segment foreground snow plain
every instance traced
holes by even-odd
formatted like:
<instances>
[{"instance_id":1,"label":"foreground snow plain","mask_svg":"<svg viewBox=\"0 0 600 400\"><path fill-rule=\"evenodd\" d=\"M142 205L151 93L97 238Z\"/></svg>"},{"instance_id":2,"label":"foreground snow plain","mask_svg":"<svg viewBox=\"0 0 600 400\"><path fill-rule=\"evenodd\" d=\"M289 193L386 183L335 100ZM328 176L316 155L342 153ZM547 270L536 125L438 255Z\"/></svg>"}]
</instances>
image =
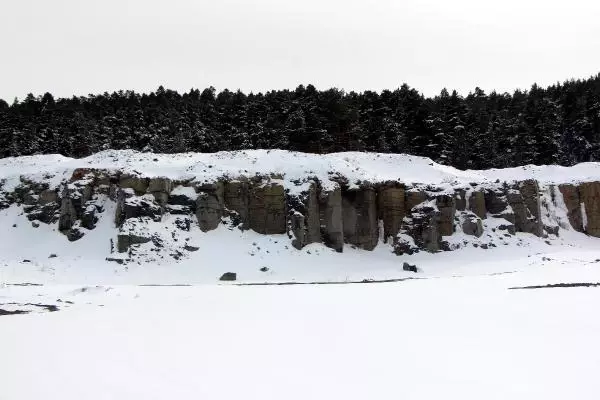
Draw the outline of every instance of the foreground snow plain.
<instances>
[{"instance_id":1,"label":"foreground snow plain","mask_svg":"<svg viewBox=\"0 0 600 400\"><path fill-rule=\"evenodd\" d=\"M578 263L558 261L527 267L515 273L441 277L392 283L289 286L232 286L218 285L168 286L6 286L1 291L3 299L65 305L60 311L0 317L0 399L308 399L484 399L597 399L600 389L597 373L600 368L599 320L600 288L585 287L509 290L515 286L547 283L600 281L598 266L587 254ZM509 263L506 270L520 269L516 262Z\"/></svg>"},{"instance_id":2,"label":"foreground snow plain","mask_svg":"<svg viewBox=\"0 0 600 400\"><path fill-rule=\"evenodd\" d=\"M451 252L395 256L390 246L380 243L372 253L346 246L341 254L315 243L299 251L292 248L287 235L262 235L221 226L207 234L195 230L191 243L199 249L183 260L121 265L106 261L115 232L110 202L97 227L73 245L50 224L33 228L16 205L0 211L0 225L5 230L0 244L0 310L30 312L16 315L0 315L0 400L59 399L366 399L599 399L600 321L596 314L600 298L600 282L600 240L565 228L545 239L521 232L486 250L469 246ZM91 167L134 167L146 173L177 176L182 168L198 179L209 179L217 173L209 166L224 162L227 171L273 172L285 170L288 184L309 170L326 177L329 171L342 172L356 179L396 179L400 174L415 182L447 183L535 177L546 182L583 181L600 177L600 164L585 164L569 169L558 167L525 167L511 170L459 171L408 156L334 155L316 160L275 151L270 153L160 156L122 153L117 159L111 151L83 160ZM17 184L21 173L41 176L45 170L65 170L47 179L60 181L82 162L54 155L0 161L5 189ZM218 283L223 272L237 272L237 283ZM510 288L570 283L586 286L515 289ZM300 285L262 286L238 286L247 283L304 283ZM418 274L402 270L404 261L418 266ZM390 283L349 283L392 279ZM402 167L415 162L415 168Z\"/></svg>"},{"instance_id":3,"label":"foreground snow plain","mask_svg":"<svg viewBox=\"0 0 600 400\"><path fill-rule=\"evenodd\" d=\"M580 240L551 246L531 238L529 246L492 249L463 249L448 253L410 258L422 271L416 274L405 272L382 254L361 258L364 252L349 250L342 254L323 251L323 257L303 253L304 268L291 257L287 266L284 255L260 280L254 266L240 269L245 282L288 281L297 282L400 278L418 278L389 283L259 286L206 283L207 269L213 276L233 266L207 262L204 274L190 274L187 266L172 266L175 279L161 280L169 276L167 266L140 266L138 270L70 274L75 266L35 272L33 265L17 264L2 266L4 284L0 289L0 303L35 304L57 305L60 311L48 312L34 305L30 314L0 316L0 399L268 399L483 399L597 399L600 391L597 373L600 369L600 320L597 316L600 287L567 287L532 289L509 289L515 287L564 283L600 283L600 254L597 240L573 233ZM47 278L42 286L20 285L18 268L26 265L25 278ZM163 286L151 286L153 278ZM74 284L79 278L88 284ZM188 286L164 286L169 283Z\"/></svg>"}]
</instances>

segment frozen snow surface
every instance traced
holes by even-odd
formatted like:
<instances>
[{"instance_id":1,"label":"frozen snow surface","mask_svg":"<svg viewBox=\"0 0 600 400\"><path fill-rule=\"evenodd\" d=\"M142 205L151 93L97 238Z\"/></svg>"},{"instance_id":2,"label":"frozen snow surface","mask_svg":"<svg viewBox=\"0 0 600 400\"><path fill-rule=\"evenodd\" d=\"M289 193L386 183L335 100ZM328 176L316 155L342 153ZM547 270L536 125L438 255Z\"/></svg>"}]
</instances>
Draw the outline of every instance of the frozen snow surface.
<instances>
[{"instance_id":1,"label":"frozen snow surface","mask_svg":"<svg viewBox=\"0 0 600 400\"><path fill-rule=\"evenodd\" d=\"M316 243L296 251L286 235L263 235L222 226L206 234L196 229L178 239L199 249L178 261L168 258L149 263L106 262L115 233L113 202L108 201L96 227L72 244L51 225L31 226L16 205L0 211L3 234L0 243L0 400L211 399L600 399L600 320L597 316L600 297L600 240L569 229L563 202L559 201L546 217L561 224L560 235L541 238L519 232L487 250L470 246L437 254L394 255L390 246L381 243L371 252L345 246L343 254ZM224 175L276 174L291 188L309 175L325 181L335 174L345 175L352 182L398 180L407 183L454 185L534 178L545 184L600 180L600 164L590 163L568 168L551 166L482 171L460 171L413 156L352 153L317 156L273 150L230 153L162 155L110 150L79 161L59 156L37 156L0 160L0 178L6 189L17 185L22 174L58 185L77 168L101 168L176 179L213 180ZM236 283L220 283L218 279L225 271L238 273ZM248 283L304 283L300 285L239 286ZM418 273L403 271L405 261L418 267ZM448 238L460 242L460 233Z\"/></svg>"}]
</instances>

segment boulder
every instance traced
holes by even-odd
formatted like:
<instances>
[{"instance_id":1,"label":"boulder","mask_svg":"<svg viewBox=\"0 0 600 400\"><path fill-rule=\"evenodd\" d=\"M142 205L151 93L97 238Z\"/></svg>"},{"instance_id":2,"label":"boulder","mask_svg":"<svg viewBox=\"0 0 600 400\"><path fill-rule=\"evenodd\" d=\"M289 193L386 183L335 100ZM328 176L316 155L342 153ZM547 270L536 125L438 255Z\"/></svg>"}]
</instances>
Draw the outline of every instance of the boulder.
<instances>
[{"instance_id":1,"label":"boulder","mask_svg":"<svg viewBox=\"0 0 600 400\"><path fill-rule=\"evenodd\" d=\"M71 228L66 234L67 237L69 241L73 242L78 240L84 236L84 234L79 228L75 227L73 228Z\"/></svg>"},{"instance_id":2,"label":"boulder","mask_svg":"<svg viewBox=\"0 0 600 400\"><path fill-rule=\"evenodd\" d=\"M412 265L406 262L404 262L403 265L403 270L409 272L418 272L416 265Z\"/></svg>"},{"instance_id":3,"label":"boulder","mask_svg":"<svg viewBox=\"0 0 600 400\"><path fill-rule=\"evenodd\" d=\"M467 235L479 237L483 236L483 224L481 219L473 213L470 213L463 216L462 228L463 232Z\"/></svg>"},{"instance_id":4,"label":"boulder","mask_svg":"<svg viewBox=\"0 0 600 400\"><path fill-rule=\"evenodd\" d=\"M237 274L232 272L226 272L218 279L221 281L236 281L237 277Z\"/></svg>"},{"instance_id":5,"label":"boulder","mask_svg":"<svg viewBox=\"0 0 600 400\"><path fill-rule=\"evenodd\" d=\"M117 250L119 253L123 253L127 252L132 245L148 243L148 242L152 241L152 238L134 234L135 233L119 233L117 237Z\"/></svg>"}]
</instances>

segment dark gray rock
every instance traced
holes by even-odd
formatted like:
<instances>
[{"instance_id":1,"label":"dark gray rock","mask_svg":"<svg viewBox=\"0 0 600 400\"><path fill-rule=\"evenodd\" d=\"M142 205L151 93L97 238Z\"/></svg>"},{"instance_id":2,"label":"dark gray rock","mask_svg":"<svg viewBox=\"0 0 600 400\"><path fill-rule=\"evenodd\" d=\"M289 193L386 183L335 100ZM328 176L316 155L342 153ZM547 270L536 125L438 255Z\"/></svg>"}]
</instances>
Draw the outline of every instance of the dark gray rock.
<instances>
[{"instance_id":1,"label":"dark gray rock","mask_svg":"<svg viewBox=\"0 0 600 400\"><path fill-rule=\"evenodd\" d=\"M236 281L237 277L237 274L232 272L226 272L218 279L221 281Z\"/></svg>"},{"instance_id":2,"label":"dark gray rock","mask_svg":"<svg viewBox=\"0 0 600 400\"><path fill-rule=\"evenodd\" d=\"M413 239L414 243L409 243L401 237L397 238L394 244L394 249L397 254L409 254L423 250L430 252L436 252L441 250L442 242L439 230L440 212L434 204L434 200L426 203L422 203L414 207L410 213L404 220L401 233L406 235Z\"/></svg>"},{"instance_id":3,"label":"dark gray rock","mask_svg":"<svg viewBox=\"0 0 600 400\"><path fill-rule=\"evenodd\" d=\"M224 192L225 214L230 217L235 225L243 229L248 229L249 197L249 185L247 181L233 181L224 183Z\"/></svg>"},{"instance_id":4,"label":"dark gray rock","mask_svg":"<svg viewBox=\"0 0 600 400\"><path fill-rule=\"evenodd\" d=\"M147 237L130 233L120 233L117 237L117 250L119 253L123 253L127 252L132 245L148 243L152 241L152 237Z\"/></svg>"},{"instance_id":5,"label":"dark gray rock","mask_svg":"<svg viewBox=\"0 0 600 400\"><path fill-rule=\"evenodd\" d=\"M440 213L439 226L439 234L443 236L451 236L454 232L454 219L456 211L456 201L454 196L450 195L437 195L436 198L436 205Z\"/></svg>"},{"instance_id":6,"label":"dark gray rock","mask_svg":"<svg viewBox=\"0 0 600 400\"><path fill-rule=\"evenodd\" d=\"M221 200L215 192L210 193L204 192L199 194L196 204L196 214L200 229L204 232L216 229L221 221L223 214L223 205Z\"/></svg>"},{"instance_id":7,"label":"dark gray rock","mask_svg":"<svg viewBox=\"0 0 600 400\"><path fill-rule=\"evenodd\" d=\"M575 230L579 232L584 232L581 206L581 202L578 187L574 185L568 184L563 184L558 186L560 192L563 198L564 203L567 209L567 214L570 224L573 228Z\"/></svg>"},{"instance_id":8,"label":"dark gray rock","mask_svg":"<svg viewBox=\"0 0 600 400\"><path fill-rule=\"evenodd\" d=\"M481 219L474 214L467 214L463 216L462 228L464 233L468 235L479 237L483 236L483 224Z\"/></svg>"},{"instance_id":9,"label":"dark gray rock","mask_svg":"<svg viewBox=\"0 0 600 400\"><path fill-rule=\"evenodd\" d=\"M404 262L403 265L403 270L409 272L418 272L416 265L412 265L406 262Z\"/></svg>"},{"instance_id":10,"label":"dark gray rock","mask_svg":"<svg viewBox=\"0 0 600 400\"><path fill-rule=\"evenodd\" d=\"M250 229L262 234L281 234L286 233L286 219L287 215L286 210L286 198L284 189L282 185L274 183L263 183L262 182L251 185L248 204L248 217Z\"/></svg>"},{"instance_id":11,"label":"dark gray rock","mask_svg":"<svg viewBox=\"0 0 600 400\"><path fill-rule=\"evenodd\" d=\"M377 246L379 235L379 229L377 215L377 200L375 190L371 187L363 187L357 190L342 191L343 217L343 229L345 241L358 247L367 250L372 250Z\"/></svg>"},{"instance_id":12,"label":"dark gray rock","mask_svg":"<svg viewBox=\"0 0 600 400\"><path fill-rule=\"evenodd\" d=\"M342 201L341 188L338 187L333 190L326 192L322 192L319 201L321 235L323 239L323 243L327 246L339 252L343 252L344 240Z\"/></svg>"},{"instance_id":13,"label":"dark gray rock","mask_svg":"<svg viewBox=\"0 0 600 400\"><path fill-rule=\"evenodd\" d=\"M390 184L379 187L378 197L379 217L383 222L384 240L387 244L389 238L395 237L400 231L405 213L405 188L396 185Z\"/></svg>"},{"instance_id":14,"label":"dark gray rock","mask_svg":"<svg viewBox=\"0 0 600 400\"><path fill-rule=\"evenodd\" d=\"M82 238L84 235L84 233L78 228L71 228L67 233L66 235L69 241L73 242L78 240Z\"/></svg>"},{"instance_id":15,"label":"dark gray rock","mask_svg":"<svg viewBox=\"0 0 600 400\"><path fill-rule=\"evenodd\" d=\"M469 210L482 219L486 218L487 211L486 206L485 195L483 191L474 191L470 193L469 200Z\"/></svg>"},{"instance_id":16,"label":"dark gray rock","mask_svg":"<svg viewBox=\"0 0 600 400\"><path fill-rule=\"evenodd\" d=\"M292 245L299 250L308 244L321 242L319 201L318 194L318 184L312 181L308 190L298 195L287 195L288 215L288 226L292 236Z\"/></svg>"}]
</instances>

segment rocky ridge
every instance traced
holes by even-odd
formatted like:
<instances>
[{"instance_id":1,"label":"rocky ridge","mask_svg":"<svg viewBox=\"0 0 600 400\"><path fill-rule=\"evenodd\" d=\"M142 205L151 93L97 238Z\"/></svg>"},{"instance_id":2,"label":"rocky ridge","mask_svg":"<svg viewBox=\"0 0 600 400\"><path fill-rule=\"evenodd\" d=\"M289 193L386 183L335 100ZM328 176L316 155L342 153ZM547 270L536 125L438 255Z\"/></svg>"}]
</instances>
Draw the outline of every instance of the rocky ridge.
<instances>
[{"instance_id":1,"label":"rocky ridge","mask_svg":"<svg viewBox=\"0 0 600 400\"><path fill-rule=\"evenodd\" d=\"M526 233L541 237L560 234L560 229L571 229L600 238L600 181L557 184L541 183L535 179L439 184L419 184L390 180L376 182L351 180L340 173L329 173L328 179L310 174L291 183L280 173L238 175L234 177L224 174L201 180L193 178L177 179L161 176L148 176L133 169L112 168L74 168L59 179L37 179L20 174L17 182L5 187L6 180L0 181L0 208L20 207L24 215L33 225L52 224L71 242L76 242L95 227L100 216L113 218L115 226L115 237L110 249L121 262L141 257L146 261L167 256L176 260L197 249L192 227L208 232L224 225L232 229L249 229L264 235L287 234L292 246L300 250L310 243L321 243L341 253L347 244L367 251L385 243L398 255L422 251L435 252L450 251L463 246L487 248L500 245L505 237ZM175 248L164 249L165 236L180 244Z\"/></svg>"}]
</instances>

